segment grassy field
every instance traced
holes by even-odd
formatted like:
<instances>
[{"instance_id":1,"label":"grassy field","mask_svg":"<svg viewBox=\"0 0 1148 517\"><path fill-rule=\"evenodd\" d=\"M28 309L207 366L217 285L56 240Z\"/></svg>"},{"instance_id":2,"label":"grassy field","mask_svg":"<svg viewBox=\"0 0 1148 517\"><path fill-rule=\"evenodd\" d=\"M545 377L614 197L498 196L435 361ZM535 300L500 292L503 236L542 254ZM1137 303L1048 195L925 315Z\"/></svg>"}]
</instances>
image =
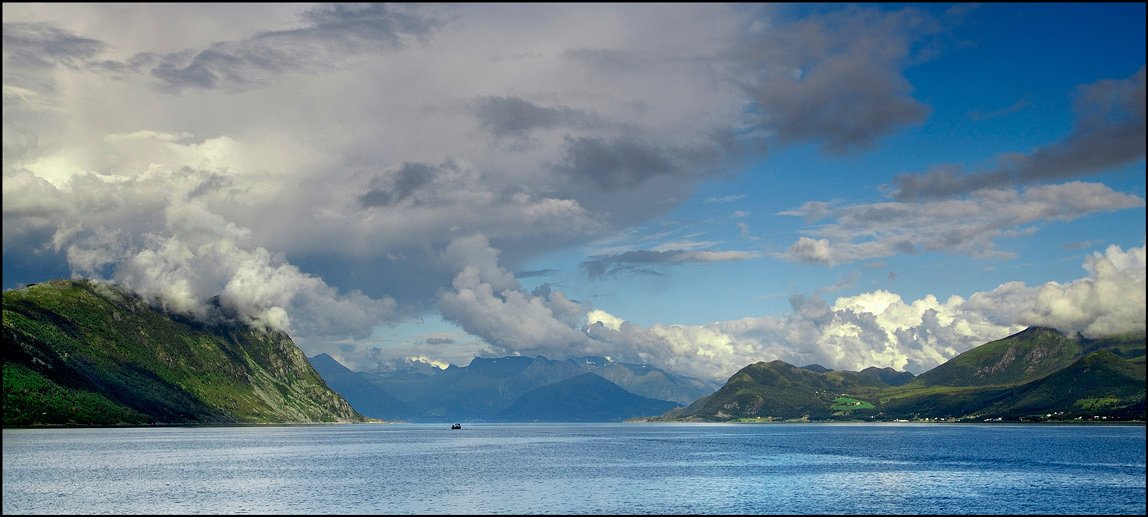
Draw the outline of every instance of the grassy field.
<instances>
[{"instance_id":1,"label":"grassy field","mask_svg":"<svg viewBox=\"0 0 1148 517\"><path fill-rule=\"evenodd\" d=\"M848 412L858 410L868 410L876 408L872 403L866 401L845 396L837 396L831 408L831 410L835 412Z\"/></svg>"}]
</instances>

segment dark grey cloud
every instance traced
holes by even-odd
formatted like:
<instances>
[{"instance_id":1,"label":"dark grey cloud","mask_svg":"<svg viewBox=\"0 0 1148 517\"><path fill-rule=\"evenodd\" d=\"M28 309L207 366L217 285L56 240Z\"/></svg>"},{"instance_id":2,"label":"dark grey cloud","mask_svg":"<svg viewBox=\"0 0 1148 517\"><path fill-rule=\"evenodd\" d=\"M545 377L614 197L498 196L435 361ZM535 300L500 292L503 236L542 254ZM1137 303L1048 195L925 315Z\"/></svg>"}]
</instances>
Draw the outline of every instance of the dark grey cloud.
<instances>
[{"instance_id":1,"label":"dark grey cloud","mask_svg":"<svg viewBox=\"0 0 1148 517\"><path fill-rule=\"evenodd\" d=\"M555 297L560 297L572 304L577 305L581 304L580 300L566 298L565 294L555 289L554 285L549 282L544 282L536 287L536 288L530 291L531 296L545 300L549 302L553 302ZM580 321L581 313L577 313L576 316Z\"/></svg>"},{"instance_id":2,"label":"dark grey cloud","mask_svg":"<svg viewBox=\"0 0 1148 517\"><path fill-rule=\"evenodd\" d=\"M515 277L520 279L525 278L548 276L553 275L559 271L555 269L542 269L540 270L536 270L516 271L514 274Z\"/></svg>"},{"instance_id":3,"label":"dark grey cloud","mask_svg":"<svg viewBox=\"0 0 1148 517\"><path fill-rule=\"evenodd\" d=\"M922 122L931 111L928 106L912 97L912 86L904 76L903 69L922 57L922 42L942 29L938 20L912 7L886 13L876 9L853 7L762 30L747 36L743 44L730 53L734 62L752 78L741 82L743 88L757 103L760 126L775 133L782 143L816 141L828 152L843 154L869 147L879 138L903 126Z\"/></svg>"},{"instance_id":4,"label":"dark grey cloud","mask_svg":"<svg viewBox=\"0 0 1148 517\"><path fill-rule=\"evenodd\" d=\"M619 49L607 48L594 48L584 47L564 51L562 55L565 59L586 64L590 66L619 71L646 64L649 58L641 56L633 52Z\"/></svg>"},{"instance_id":5,"label":"dark grey cloud","mask_svg":"<svg viewBox=\"0 0 1148 517\"><path fill-rule=\"evenodd\" d=\"M583 125L591 121L592 117L580 111L565 107L543 107L515 96L485 96L474 101L473 110L481 128L497 138L511 137L524 138L537 129L547 129L564 126L574 126Z\"/></svg>"},{"instance_id":6,"label":"dark grey cloud","mask_svg":"<svg viewBox=\"0 0 1148 517\"><path fill-rule=\"evenodd\" d=\"M361 204L367 207L378 207L394 205L410 197L416 190L432 181L438 167L422 163L404 163L400 168L372 179L369 190L358 198Z\"/></svg>"},{"instance_id":7,"label":"dark grey cloud","mask_svg":"<svg viewBox=\"0 0 1148 517\"><path fill-rule=\"evenodd\" d=\"M96 60L109 47L104 42L80 36L46 23L4 23L3 28L4 66L43 68L58 65L87 68L121 78L131 74L148 73L158 81L161 89L175 93L187 88L241 91L264 85L283 73L299 71L312 73L336 67L364 53L401 49L410 40L424 40L443 23L418 6L375 4L326 4L304 12L299 16L305 26L295 29L260 32L247 39L215 42L206 48L167 53L142 52L123 60Z\"/></svg>"},{"instance_id":8,"label":"dark grey cloud","mask_svg":"<svg viewBox=\"0 0 1148 517\"><path fill-rule=\"evenodd\" d=\"M104 72L117 79L127 79L128 76L143 73L171 58L159 54L148 52L144 52L135 55L123 61L109 60L92 61L89 65L90 69L99 72ZM191 51L186 51L181 54L186 57L191 56Z\"/></svg>"},{"instance_id":9,"label":"dark grey cloud","mask_svg":"<svg viewBox=\"0 0 1148 517\"><path fill-rule=\"evenodd\" d=\"M581 267L591 279L610 277L623 273L659 274L653 271L640 266L654 264L663 264L672 262L675 256L680 254L682 250L668 251L636 250L610 255L599 255L593 256L582 262Z\"/></svg>"},{"instance_id":10,"label":"dark grey cloud","mask_svg":"<svg viewBox=\"0 0 1148 517\"><path fill-rule=\"evenodd\" d=\"M44 148L52 139L51 132L43 130L53 125L59 114L52 109L58 105L56 73L59 67L78 69L86 66L108 47L104 42L76 35L70 31L42 22L24 22L20 23L4 23L2 36L4 97L4 161L18 160Z\"/></svg>"},{"instance_id":11,"label":"dark grey cloud","mask_svg":"<svg viewBox=\"0 0 1148 517\"><path fill-rule=\"evenodd\" d=\"M965 174L952 165L921 174L900 175L894 178L894 198L908 200L954 196L988 188L1084 176L1101 172L1145 158L1145 69L1143 65L1135 74L1124 80L1105 80L1079 87L1074 102L1076 122L1073 132L1064 139L1043 147L1028 155L1016 154L1001 156L997 169Z\"/></svg>"},{"instance_id":12,"label":"dark grey cloud","mask_svg":"<svg viewBox=\"0 0 1148 517\"><path fill-rule=\"evenodd\" d=\"M78 36L69 31L61 29L45 23L4 23L2 36L4 61L5 66L47 67L59 65L68 66L79 66L94 58L107 48L106 44L97 40Z\"/></svg>"},{"instance_id":13,"label":"dark grey cloud","mask_svg":"<svg viewBox=\"0 0 1148 517\"><path fill-rule=\"evenodd\" d=\"M758 257L757 253L738 251L712 251L675 249L662 251L652 250L635 250L614 254L594 255L582 262L580 266L590 279L597 279L611 277L621 274L640 274L661 276L661 273L650 266L742 260Z\"/></svg>"},{"instance_id":14,"label":"dark grey cloud","mask_svg":"<svg viewBox=\"0 0 1148 517\"><path fill-rule=\"evenodd\" d=\"M1078 91L1074 104L1077 122L1073 132L1065 140L1037 150L1028 160L1022 160L1015 170L1021 182L1026 183L1044 179L1055 179L1102 171L1108 168L1144 159L1146 146L1145 115L1145 69L1143 65L1134 75L1124 80L1105 80L1081 87Z\"/></svg>"},{"instance_id":15,"label":"dark grey cloud","mask_svg":"<svg viewBox=\"0 0 1148 517\"><path fill-rule=\"evenodd\" d=\"M712 144L703 144L693 148L665 147L654 145L630 136L607 138L584 136L580 137L567 137L564 160L553 166L555 170L579 181L588 181L603 190L611 190L631 188L653 177L664 176L677 176L697 173L706 166L715 163L722 154L720 147Z\"/></svg>"},{"instance_id":16,"label":"dark grey cloud","mask_svg":"<svg viewBox=\"0 0 1148 517\"><path fill-rule=\"evenodd\" d=\"M594 137L567 138L565 162L557 166L558 170L575 178L586 179L596 184L603 189L612 189L620 187L631 187L652 176L670 174L677 172L680 167L664 149L627 137L610 140Z\"/></svg>"},{"instance_id":17,"label":"dark grey cloud","mask_svg":"<svg viewBox=\"0 0 1148 517\"><path fill-rule=\"evenodd\" d=\"M115 73L146 70L160 82L161 88L174 92L190 88L242 91L268 83L275 77L286 72L316 72L337 66L358 54L403 48L409 39L425 39L442 23L435 17L423 14L416 8L383 4L328 4L305 12L300 16L307 25L296 29L261 32L247 39L217 42L202 50L191 49L167 54L141 53L124 62L108 61L100 63L99 67Z\"/></svg>"},{"instance_id":18,"label":"dark grey cloud","mask_svg":"<svg viewBox=\"0 0 1148 517\"><path fill-rule=\"evenodd\" d=\"M449 338L428 337L422 341L426 344L433 345L454 344L456 340Z\"/></svg>"},{"instance_id":19,"label":"dark grey cloud","mask_svg":"<svg viewBox=\"0 0 1148 517\"><path fill-rule=\"evenodd\" d=\"M200 182L199 185L188 193L188 198L194 198L207 195L210 193L226 189L234 185L232 179L220 174L210 173L207 177Z\"/></svg>"},{"instance_id":20,"label":"dark grey cloud","mask_svg":"<svg viewBox=\"0 0 1148 517\"><path fill-rule=\"evenodd\" d=\"M754 92L768 112L767 125L777 129L782 140L788 142L821 141L824 149L837 155L869 147L877 139L902 126L923 121L930 111L926 105L904 94L910 89L904 78L889 71L875 71L871 65L849 59L843 59L824 64L801 79L793 81L790 88L767 87ZM847 90L839 88L842 81L849 81L851 88Z\"/></svg>"}]
</instances>

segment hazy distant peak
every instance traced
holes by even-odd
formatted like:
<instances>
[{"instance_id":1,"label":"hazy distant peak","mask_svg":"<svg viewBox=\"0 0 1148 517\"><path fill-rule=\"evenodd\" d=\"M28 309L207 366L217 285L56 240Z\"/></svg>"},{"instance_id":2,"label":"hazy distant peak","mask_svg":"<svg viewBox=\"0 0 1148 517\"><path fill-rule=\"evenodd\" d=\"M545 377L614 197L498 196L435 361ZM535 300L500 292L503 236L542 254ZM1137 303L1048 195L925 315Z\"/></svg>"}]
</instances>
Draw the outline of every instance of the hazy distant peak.
<instances>
[{"instance_id":1,"label":"hazy distant peak","mask_svg":"<svg viewBox=\"0 0 1148 517\"><path fill-rule=\"evenodd\" d=\"M614 364L616 363L610 356L579 356L577 357L570 357L569 360L576 363L586 365L598 367Z\"/></svg>"}]
</instances>

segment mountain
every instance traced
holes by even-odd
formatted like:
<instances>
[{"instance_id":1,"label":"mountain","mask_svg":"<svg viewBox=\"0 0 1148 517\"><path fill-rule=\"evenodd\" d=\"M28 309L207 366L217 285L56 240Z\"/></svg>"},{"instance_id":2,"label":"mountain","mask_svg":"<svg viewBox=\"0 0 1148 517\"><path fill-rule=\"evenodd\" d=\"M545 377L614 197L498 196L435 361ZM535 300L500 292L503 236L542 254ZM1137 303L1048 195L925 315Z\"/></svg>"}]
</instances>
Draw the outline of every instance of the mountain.
<instances>
[{"instance_id":1,"label":"mountain","mask_svg":"<svg viewBox=\"0 0 1148 517\"><path fill-rule=\"evenodd\" d=\"M985 411L985 415L1037 414L1061 411L1068 407L1079 414L1122 413L1127 417L1144 416L1145 390L1145 371L1143 363L1138 365L1107 350L1100 350L1080 358L1067 367L1037 381L1029 383L1011 391L996 404Z\"/></svg>"},{"instance_id":2,"label":"mountain","mask_svg":"<svg viewBox=\"0 0 1148 517\"><path fill-rule=\"evenodd\" d=\"M859 372L841 371L838 374L860 384L871 385L881 385L898 386L910 382L915 376L909 372L900 371L887 367L883 368L871 367L867 367ZM818 364L812 364L801 367L804 369L818 373L827 373L835 371Z\"/></svg>"},{"instance_id":3,"label":"mountain","mask_svg":"<svg viewBox=\"0 0 1148 517\"><path fill-rule=\"evenodd\" d=\"M414 412L408 419L418 421L465 420L476 421L495 421L503 418L500 413L530 391L561 382L586 373L593 373L636 395L671 402L683 399L688 402L716 389L697 379L672 374L650 366L616 362L604 357L585 357L555 360L544 357L511 356L499 358L474 358L469 365L463 367L452 365L444 370L429 370L403 368L379 372L356 372L363 378L394 396L412 408Z\"/></svg>"},{"instance_id":4,"label":"mountain","mask_svg":"<svg viewBox=\"0 0 1148 517\"><path fill-rule=\"evenodd\" d=\"M771 362L760 362L745 367L735 374L716 393L700 399L686 407L673 410L662 416L659 420L722 421L746 419L762 419L777 420L800 419L827 420L873 413L874 405L868 400L873 400L881 387L887 387L874 377L853 372L840 372L827 369L823 372L776 360Z\"/></svg>"},{"instance_id":5,"label":"mountain","mask_svg":"<svg viewBox=\"0 0 1148 517\"><path fill-rule=\"evenodd\" d=\"M635 417L660 415L678 406L673 402L638 396L596 374L587 372L568 379L527 392L505 409L498 413L497 419L503 421L568 422L600 422L621 421Z\"/></svg>"},{"instance_id":6,"label":"mountain","mask_svg":"<svg viewBox=\"0 0 1148 517\"><path fill-rule=\"evenodd\" d=\"M859 372L834 371L812 365L801 368L779 361L749 365L730 378L722 388L684 408L675 409L656 419L665 421L793 420L882 420L905 419L980 420L985 419L1026 420L1102 418L1143 420L1145 416L1145 333L1090 339L1066 335L1051 328L1033 327L1016 334L975 347L918 376L889 369L867 368Z\"/></svg>"},{"instance_id":7,"label":"mountain","mask_svg":"<svg viewBox=\"0 0 1148 517\"><path fill-rule=\"evenodd\" d=\"M575 376L583 371L562 361L552 361L542 357L511 356L500 358L475 358L465 368L454 365L442 370L420 373L403 370L392 372L361 373L364 378L402 401L413 409L410 419L419 421L466 420L472 421L489 420L523 394L531 390Z\"/></svg>"},{"instance_id":8,"label":"mountain","mask_svg":"<svg viewBox=\"0 0 1148 517\"><path fill-rule=\"evenodd\" d=\"M3 408L4 426L59 425L283 423L356 422L365 420L341 397L329 388L285 332L258 328L236 321L209 324L159 310L137 295L111 284L89 281L52 281L3 292Z\"/></svg>"},{"instance_id":9,"label":"mountain","mask_svg":"<svg viewBox=\"0 0 1148 517\"><path fill-rule=\"evenodd\" d=\"M695 378L674 374L650 365L618 362L606 357L596 356L585 356L566 359L584 371L596 374L635 394L655 399L674 401L685 405L716 390L719 386Z\"/></svg>"},{"instance_id":10,"label":"mountain","mask_svg":"<svg viewBox=\"0 0 1148 517\"><path fill-rule=\"evenodd\" d=\"M1059 419L1097 416L1127 418L1129 413L1138 413L1144 419L1145 377L1145 335L1141 333L1092 339L1066 335L1054 329L1032 327L1014 335L978 346L917 377L912 381L881 394L882 408L888 416L902 418L964 418L1041 419L1054 415Z\"/></svg>"},{"instance_id":11,"label":"mountain","mask_svg":"<svg viewBox=\"0 0 1148 517\"><path fill-rule=\"evenodd\" d=\"M913 380L915 377L911 372L898 371L888 367L881 368L871 367L867 367L858 373L876 378L881 383L891 386L898 386L903 385Z\"/></svg>"},{"instance_id":12,"label":"mountain","mask_svg":"<svg viewBox=\"0 0 1148 517\"><path fill-rule=\"evenodd\" d=\"M387 420L401 420L409 418L414 412L409 406L340 363L328 354L323 353L309 358L309 362L331 389L342 396L358 412L368 417Z\"/></svg>"},{"instance_id":13,"label":"mountain","mask_svg":"<svg viewBox=\"0 0 1148 517\"><path fill-rule=\"evenodd\" d=\"M908 384L912 387L941 386L979 386L1013 384L1033 380L1065 367L1072 363L1082 352L1081 341L1066 336L1055 329L1040 327L1030 327L1022 332L973 348L918 376Z\"/></svg>"}]
</instances>

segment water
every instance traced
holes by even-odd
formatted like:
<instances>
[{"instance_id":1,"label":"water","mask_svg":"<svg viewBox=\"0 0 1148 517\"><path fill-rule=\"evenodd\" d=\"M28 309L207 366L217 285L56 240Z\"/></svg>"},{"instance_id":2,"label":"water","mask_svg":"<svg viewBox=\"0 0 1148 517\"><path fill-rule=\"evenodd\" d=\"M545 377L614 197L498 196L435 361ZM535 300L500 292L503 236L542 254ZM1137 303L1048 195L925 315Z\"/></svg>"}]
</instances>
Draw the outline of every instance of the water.
<instances>
[{"instance_id":1,"label":"water","mask_svg":"<svg viewBox=\"0 0 1148 517\"><path fill-rule=\"evenodd\" d=\"M709 425L690 424L470 424L452 432L447 424L357 425L15 430L3 430L3 513L228 514L491 514L495 513L632 514L844 514L1142 514L1145 510L1145 426L830 424Z\"/></svg>"}]
</instances>

